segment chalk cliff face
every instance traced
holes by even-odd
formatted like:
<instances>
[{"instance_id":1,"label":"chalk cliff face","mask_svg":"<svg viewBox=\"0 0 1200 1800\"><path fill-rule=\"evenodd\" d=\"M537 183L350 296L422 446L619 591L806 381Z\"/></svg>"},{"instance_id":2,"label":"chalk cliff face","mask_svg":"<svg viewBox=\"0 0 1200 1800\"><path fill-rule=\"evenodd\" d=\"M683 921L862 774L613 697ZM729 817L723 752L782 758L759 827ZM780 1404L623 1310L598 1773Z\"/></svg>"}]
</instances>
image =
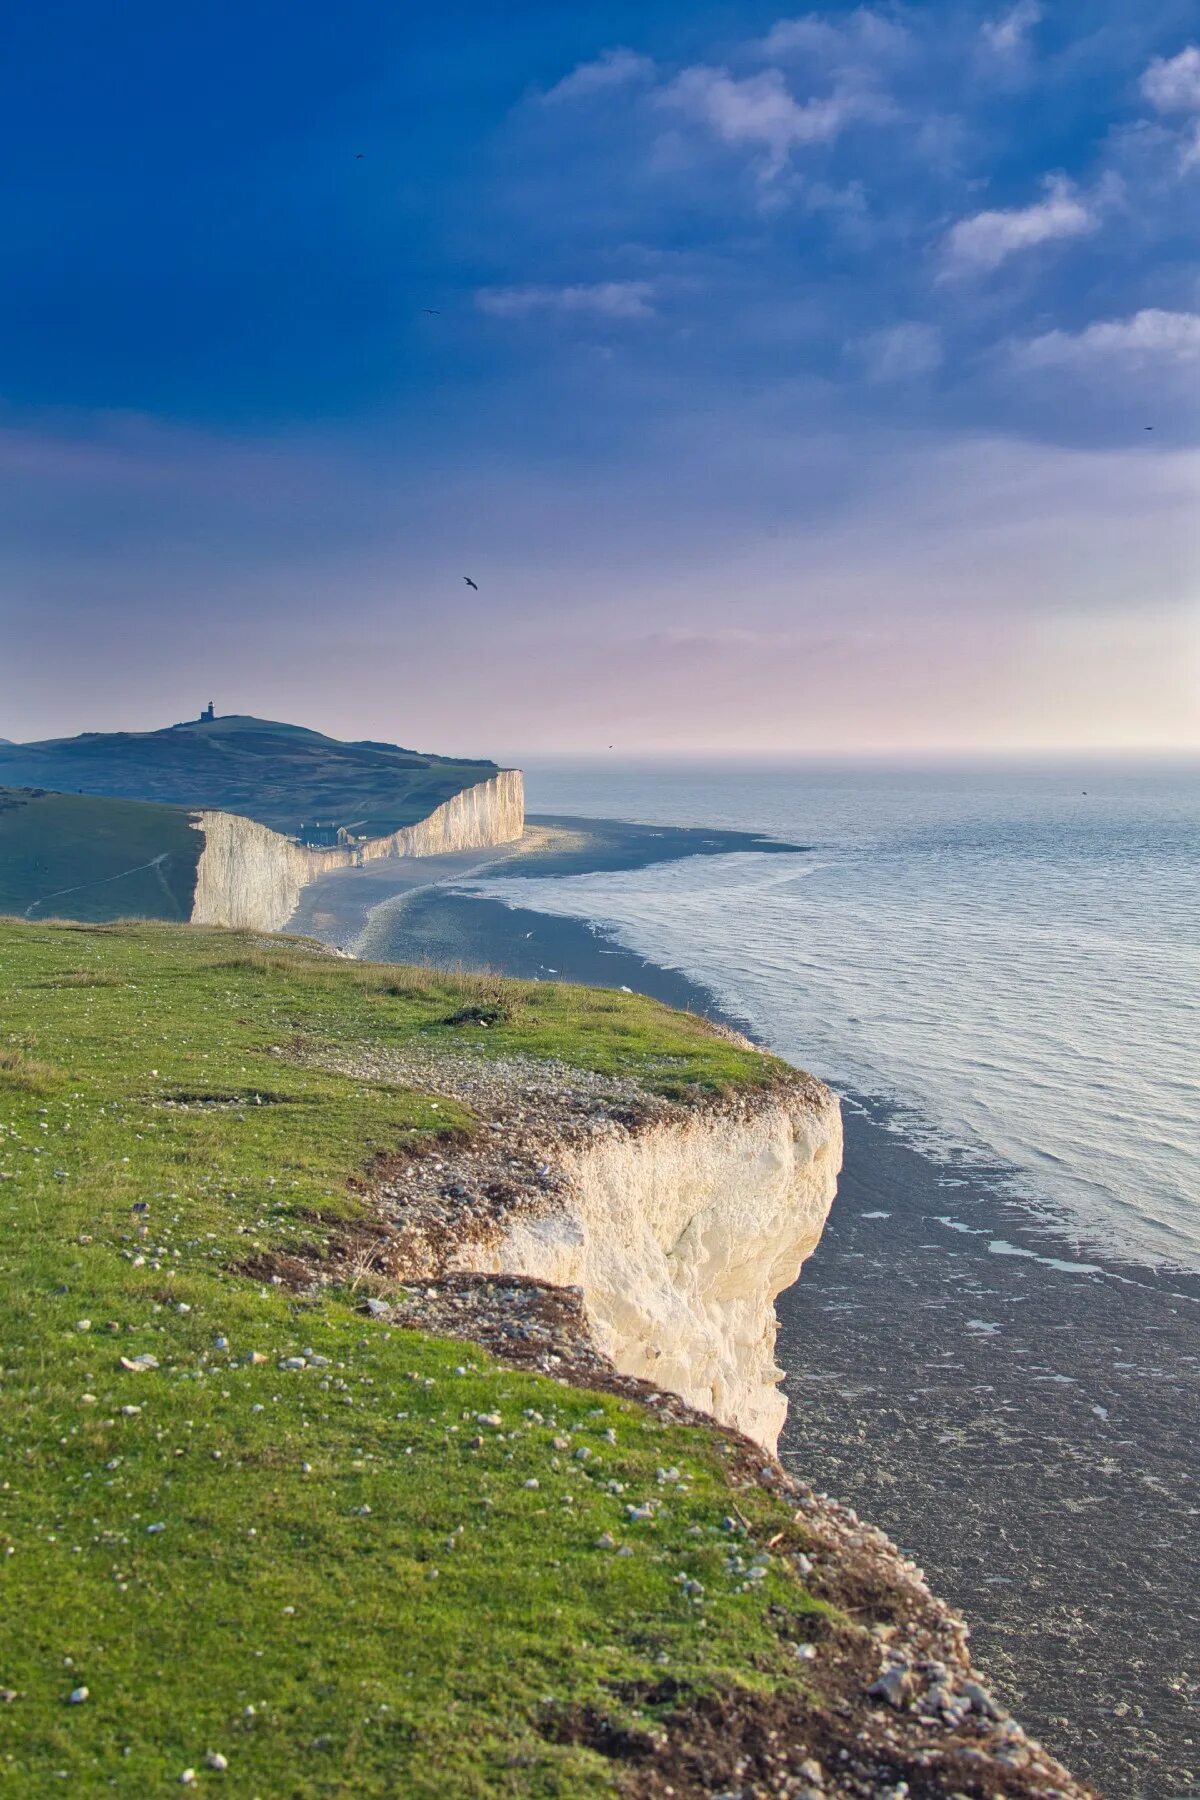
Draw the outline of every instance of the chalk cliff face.
<instances>
[{"instance_id":1,"label":"chalk cliff face","mask_svg":"<svg viewBox=\"0 0 1200 1800\"><path fill-rule=\"evenodd\" d=\"M355 845L325 849L306 848L250 819L225 812L201 811L193 820L205 839L199 862L191 922L271 931L281 929L293 912L302 888L322 874L387 857L423 857L511 842L520 837L524 824L523 776L519 770L503 770L488 780L455 794L422 821L381 838Z\"/></svg>"},{"instance_id":2,"label":"chalk cliff face","mask_svg":"<svg viewBox=\"0 0 1200 1800\"><path fill-rule=\"evenodd\" d=\"M732 1102L599 1140L565 1145L559 1163L563 1183L553 1207L511 1217L498 1240L463 1247L452 1266L532 1276L555 1285L579 1287L597 1345L622 1373L651 1381L774 1450L786 1413L773 1353L776 1333L774 1298L793 1282L818 1241L835 1194L842 1153L841 1109L830 1090L806 1078L768 1098Z\"/></svg>"},{"instance_id":3,"label":"chalk cliff face","mask_svg":"<svg viewBox=\"0 0 1200 1800\"><path fill-rule=\"evenodd\" d=\"M521 837L524 827L524 800L523 777L521 770L500 770L493 778L458 792L432 812L428 818L388 836L355 847L354 860L363 863L391 856L424 857L512 842Z\"/></svg>"},{"instance_id":4,"label":"chalk cliff face","mask_svg":"<svg viewBox=\"0 0 1200 1800\"><path fill-rule=\"evenodd\" d=\"M208 810L199 814L195 821L205 840L198 866L191 923L279 930L293 912L301 889L320 874L352 864L349 849L309 850L247 817Z\"/></svg>"}]
</instances>

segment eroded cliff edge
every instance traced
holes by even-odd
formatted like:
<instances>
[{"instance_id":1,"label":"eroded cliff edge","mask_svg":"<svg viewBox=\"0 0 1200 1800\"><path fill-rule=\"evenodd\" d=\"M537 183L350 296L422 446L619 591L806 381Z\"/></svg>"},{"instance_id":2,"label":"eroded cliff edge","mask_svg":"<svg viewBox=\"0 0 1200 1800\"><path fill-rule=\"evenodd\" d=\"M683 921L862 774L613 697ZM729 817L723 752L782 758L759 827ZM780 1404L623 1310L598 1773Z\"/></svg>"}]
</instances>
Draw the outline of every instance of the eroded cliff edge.
<instances>
[{"instance_id":1,"label":"eroded cliff edge","mask_svg":"<svg viewBox=\"0 0 1200 1800\"><path fill-rule=\"evenodd\" d=\"M192 820L205 842L198 862L191 923L271 931L280 929L293 914L302 888L323 874L387 858L426 857L514 842L524 829L524 790L521 770L500 770L494 777L454 794L425 819L386 836L343 847L308 848L244 816L218 811L200 811Z\"/></svg>"},{"instance_id":2,"label":"eroded cliff edge","mask_svg":"<svg viewBox=\"0 0 1200 1800\"><path fill-rule=\"evenodd\" d=\"M439 1056L436 1061L376 1048L344 1058L321 1056L323 1066L374 1079L402 1080L469 1105L481 1128L468 1142L445 1144L436 1157L406 1154L380 1175L378 1198L390 1228L378 1264L396 1279L467 1270L513 1274L580 1291L596 1347L622 1374L653 1382L773 1450L786 1414L775 1357L775 1297L795 1280L818 1241L834 1197L843 1148L839 1102L825 1085L793 1069L757 1089L680 1103L649 1093L633 1081L583 1073L552 1063Z\"/></svg>"},{"instance_id":3,"label":"eroded cliff edge","mask_svg":"<svg viewBox=\"0 0 1200 1800\"><path fill-rule=\"evenodd\" d=\"M802 1077L757 1100L654 1121L637 1132L623 1128L566 1146L559 1161L563 1186L552 1210L516 1216L483 1255L464 1250L454 1263L528 1275L582 1292L597 1346L622 1373L660 1385L774 1451L787 1411L775 1358L775 1297L794 1282L818 1242L835 1193L842 1152L841 1115L835 1096L819 1084Z\"/></svg>"}]
</instances>

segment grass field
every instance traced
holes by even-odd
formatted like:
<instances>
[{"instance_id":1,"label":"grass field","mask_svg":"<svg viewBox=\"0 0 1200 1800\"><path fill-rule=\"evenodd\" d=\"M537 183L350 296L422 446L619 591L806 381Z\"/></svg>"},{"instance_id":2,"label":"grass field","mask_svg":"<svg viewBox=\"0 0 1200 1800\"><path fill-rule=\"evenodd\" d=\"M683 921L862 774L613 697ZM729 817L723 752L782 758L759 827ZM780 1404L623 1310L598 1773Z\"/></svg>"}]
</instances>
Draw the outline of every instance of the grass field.
<instances>
[{"instance_id":1,"label":"grass field","mask_svg":"<svg viewBox=\"0 0 1200 1800\"><path fill-rule=\"evenodd\" d=\"M0 1794L165 1793L194 1769L197 1789L247 1796L579 1796L613 1792L611 1763L558 1728L572 1707L600 1707L630 1724L653 1722L664 1674L684 1694L730 1683L784 1691L799 1679L788 1642L814 1629L815 1605L778 1555L754 1565L754 1543L797 1532L788 1509L757 1490L736 1495L750 1529L730 1538L727 1446L717 1433L664 1425L639 1405L503 1369L475 1348L388 1328L360 1314L350 1291L304 1299L236 1272L255 1251L311 1243L364 1205L353 1184L375 1152L471 1122L445 1099L320 1073L271 1052L282 1043L462 1044L448 1017L483 994L479 983L322 959L301 945L170 926L77 927L0 923L0 1691ZM639 997L490 982L497 1019L482 1053L550 1054L583 1067L639 1073L659 1091L704 1093L772 1077L772 1065Z\"/></svg>"},{"instance_id":2,"label":"grass field","mask_svg":"<svg viewBox=\"0 0 1200 1800\"><path fill-rule=\"evenodd\" d=\"M0 788L0 913L38 918L59 914L86 921L131 917L185 921L191 914L196 868L204 842L183 811L170 807L79 795Z\"/></svg>"}]
</instances>

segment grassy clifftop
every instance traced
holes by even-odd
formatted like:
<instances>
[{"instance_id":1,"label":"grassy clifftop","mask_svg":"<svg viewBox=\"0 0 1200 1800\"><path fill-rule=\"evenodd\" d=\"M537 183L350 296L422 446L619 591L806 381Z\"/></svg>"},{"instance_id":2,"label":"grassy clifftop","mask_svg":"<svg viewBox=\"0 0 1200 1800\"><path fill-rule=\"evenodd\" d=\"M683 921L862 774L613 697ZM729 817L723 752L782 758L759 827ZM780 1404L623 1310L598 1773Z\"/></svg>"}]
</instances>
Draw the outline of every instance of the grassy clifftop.
<instances>
[{"instance_id":1,"label":"grassy clifftop","mask_svg":"<svg viewBox=\"0 0 1200 1800\"><path fill-rule=\"evenodd\" d=\"M503 1368L476 1349L366 1319L348 1288L301 1296L256 1277L263 1254L320 1242L366 1206L358 1183L374 1154L470 1127L462 1108L422 1092L330 1074L285 1054L291 1043L460 1045L458 1014L492 1017L482 1054L523 1052L639 1077L658 1092L702 1094L772 1079L774 1065L643 999L581 990L473 982L332 961L297 946L191 929L0 924L0 1691L0 1793L164 1793L192 1769L198 1787L245 1795L575 1796L615 1792L620 1765L580 1720L606 1719L632 1743L681 1697L713 1690L797 1694L803 1670L795 1645L821 1630L823 1613L782 1553L797 1535L790 1509L756 1489L730 1494L729 1446L716 1434L665 1424L638 1404Z\"/></svg>"}]
</instances>

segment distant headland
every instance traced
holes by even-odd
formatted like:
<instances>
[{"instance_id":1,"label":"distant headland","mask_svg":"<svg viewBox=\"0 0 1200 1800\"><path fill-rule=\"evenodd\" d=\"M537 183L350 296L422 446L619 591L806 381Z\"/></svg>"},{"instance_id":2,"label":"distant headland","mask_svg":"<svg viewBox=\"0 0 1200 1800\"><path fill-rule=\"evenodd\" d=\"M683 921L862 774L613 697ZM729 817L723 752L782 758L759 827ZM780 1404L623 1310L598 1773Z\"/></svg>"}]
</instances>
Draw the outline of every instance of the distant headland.
<instances>
[{"instance_id":1,"label":"distant headland","mask_svg":"<svg viewBox=\"0 0 1200 1800\"><path fill-rule=\"evenodd\" d=\"M211 700L199 717L150 732L95 733L0 747L0 912L99 919L130 915L274 929L286 922L304 885L318 874L384 857L420 856L509 842L520 836L524 823L523 777L488 760L438 755L371 740L342 741L304 727L245 715L218 716Z\"/></svg>"}]
</instances>

